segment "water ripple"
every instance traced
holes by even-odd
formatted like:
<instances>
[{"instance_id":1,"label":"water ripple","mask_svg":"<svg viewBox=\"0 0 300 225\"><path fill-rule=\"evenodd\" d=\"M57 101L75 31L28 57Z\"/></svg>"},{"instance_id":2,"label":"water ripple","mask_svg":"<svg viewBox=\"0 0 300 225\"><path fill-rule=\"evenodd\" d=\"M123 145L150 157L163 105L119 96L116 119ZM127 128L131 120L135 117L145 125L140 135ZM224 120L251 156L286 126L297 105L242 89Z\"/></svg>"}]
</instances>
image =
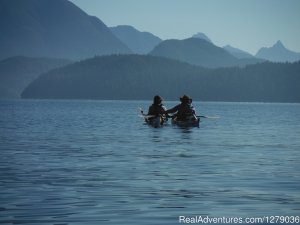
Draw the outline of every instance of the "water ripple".
<instances>
[{"instance_id":1,"label":"water ripple","mask_svg":"<svg viewBox=\"0 0 300 225\"><path fill-rule=\"evenodd\" d=\"M207 120L202 122L200 128L182 129L172 126L157 129L146 126L136 115L137 104L148 104L148 102L92 101L6 101L0 103L0 224L128 224L177 224L179 215L240 216L279 215L299 215L300 191L300 140L300 105L271 104L209 103L195 104L205 110L203 114L211 115L215 114L222 115L220 120ZM253 116L253 112L260 115L260 117Z\"/></svg>"}]
</instances>

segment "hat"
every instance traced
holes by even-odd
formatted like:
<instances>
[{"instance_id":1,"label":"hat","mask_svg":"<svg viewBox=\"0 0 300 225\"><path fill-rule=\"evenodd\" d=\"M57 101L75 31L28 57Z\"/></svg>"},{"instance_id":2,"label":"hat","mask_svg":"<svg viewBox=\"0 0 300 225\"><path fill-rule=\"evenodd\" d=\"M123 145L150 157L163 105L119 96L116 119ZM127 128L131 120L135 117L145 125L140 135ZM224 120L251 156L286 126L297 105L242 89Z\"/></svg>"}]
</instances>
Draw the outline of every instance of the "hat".
<instances>
[{"instance_id":1,"label":"hat","mask_svg":"<svg viewBox=\"0 0 300 225\"><path fill-rule=\"evenodd\" d=\"M188 102L192 100L189 96L185 95L184 94L181 98L180 96L180 101L183 102Z\"/></svg>"},{"instance_id":2,"label":"hat","mask_svg":"<svg viewBox=\"0 0 300 225\"><path fill-rule=\"evenodd\" d=\"M154 103L160 103L163 99L158 95L154 96L154 100L153 98Z\"/></svg>"}]
</instances>

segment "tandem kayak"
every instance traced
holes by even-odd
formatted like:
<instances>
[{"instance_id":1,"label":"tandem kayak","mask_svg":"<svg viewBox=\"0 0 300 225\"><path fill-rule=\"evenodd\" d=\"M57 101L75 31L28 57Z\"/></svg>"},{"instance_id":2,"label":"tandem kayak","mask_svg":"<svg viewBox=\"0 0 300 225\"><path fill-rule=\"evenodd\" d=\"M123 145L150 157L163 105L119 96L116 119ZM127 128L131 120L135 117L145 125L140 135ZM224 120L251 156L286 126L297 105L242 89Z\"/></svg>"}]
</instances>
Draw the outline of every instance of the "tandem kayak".
<instances>
[{"instance_id":1,"label":"tandem kayak","mask_svg":"<svg viewBox=\"0 0 300 225\"><path fill-rule=\"evenodd\" d=\"M172 124L175 125L183 127L199 127L200 123L200 118L195 119L193 118L194 119L182 120L177 120L176 116L175 118L172 118Z\"/></svg>"}]
</instances>

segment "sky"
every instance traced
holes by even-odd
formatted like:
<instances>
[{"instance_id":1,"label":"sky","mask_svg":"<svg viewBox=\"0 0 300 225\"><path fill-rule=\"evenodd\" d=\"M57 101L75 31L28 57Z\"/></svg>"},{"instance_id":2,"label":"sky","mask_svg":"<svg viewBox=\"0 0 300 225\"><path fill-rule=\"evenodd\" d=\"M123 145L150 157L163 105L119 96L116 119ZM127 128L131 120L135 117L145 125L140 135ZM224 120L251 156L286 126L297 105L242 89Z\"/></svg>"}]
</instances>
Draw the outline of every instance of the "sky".
<instances>
[{"instance_id":1,"label":"sky","mask_svg":"<svg viewBox=\"0 0 300 225\"><path fill-rule=\"evenodd\" d=\"M271 47L279 40L283 43L285 47L293 51L300 52L300 0L69 0L90 15L96 16L104 22L107 26L130 25L141 31L145 31L150 32L164 40L169 39L183 39L188 38L199 32L206 34L212 41L216 45L220 47L228 45L244 50L255 55L261 47Z\"/></svg>"}]
</instances>

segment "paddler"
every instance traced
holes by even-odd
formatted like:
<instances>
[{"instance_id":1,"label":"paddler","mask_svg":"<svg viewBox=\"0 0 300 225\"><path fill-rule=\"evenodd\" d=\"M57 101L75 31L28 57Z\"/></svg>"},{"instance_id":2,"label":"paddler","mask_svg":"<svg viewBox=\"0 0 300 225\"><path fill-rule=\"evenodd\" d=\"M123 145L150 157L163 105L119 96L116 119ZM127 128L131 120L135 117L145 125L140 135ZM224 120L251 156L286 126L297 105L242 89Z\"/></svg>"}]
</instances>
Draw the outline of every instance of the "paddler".
<instances>
[{"instance_id":1,"label":"paddler","mask_svg":"<svg viewBox=\"0 0 300 225\"><path fill-rule=\"evenodd\" d=\"M173 116L179 121L194 120L198 120L198 118L197 118L194 106L192 104L192 98L191 98L187 95L183 95L180 99L181 103L170 109L165 111L166 114L171 113L177 113Z\"/></svg>"},{"instance_id":2,"label":"paddler","mask_svg":"<svg viewBox=\"0 0 300 225\"><path fill-rule=\"evenodd\" d=\"M148 114L148 115L161 116L165 115L166 109L166 108L162 103L163 99L158 95L154 96L153 100L153 104L149 107Z\"/></svg>"}]
</instances>

